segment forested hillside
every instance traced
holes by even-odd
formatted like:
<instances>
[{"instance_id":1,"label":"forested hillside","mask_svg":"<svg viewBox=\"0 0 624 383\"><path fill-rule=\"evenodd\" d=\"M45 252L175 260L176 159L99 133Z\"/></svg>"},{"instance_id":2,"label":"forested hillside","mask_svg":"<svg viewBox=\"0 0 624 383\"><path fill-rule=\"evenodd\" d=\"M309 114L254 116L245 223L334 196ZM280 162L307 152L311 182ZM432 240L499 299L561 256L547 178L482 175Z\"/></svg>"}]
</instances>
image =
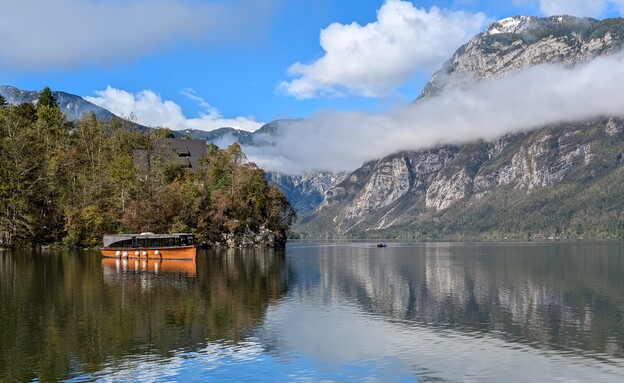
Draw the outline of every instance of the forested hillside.
<instances>
[{"instance_id":1,"label":"forested hillside","mask_svg":"<svg viewBox=\"0 0 624 383\"><path fill-rule=\"evenodd\" d=\"M26 103L15 105L0 102L0 247L31 245L76 246L87 247L98 246L104 233L137 232L194 232L202 242L233 246L249 244L260 238L265 243L284 243L288 229L294 218L294 211L282 193L267 184L263 171L254 164L247 163L239 145L235 144L224 150L212 145L208 148L208 157L194 174L154 158L149 168L134 167L133 150L153 147L158 137L170 135L170 131L163 129L136 130L132 124L122 120L99 121L93 114L72 122L66 120L50 90L46 87L36 104Z\"/></svg>"}]
</instances>

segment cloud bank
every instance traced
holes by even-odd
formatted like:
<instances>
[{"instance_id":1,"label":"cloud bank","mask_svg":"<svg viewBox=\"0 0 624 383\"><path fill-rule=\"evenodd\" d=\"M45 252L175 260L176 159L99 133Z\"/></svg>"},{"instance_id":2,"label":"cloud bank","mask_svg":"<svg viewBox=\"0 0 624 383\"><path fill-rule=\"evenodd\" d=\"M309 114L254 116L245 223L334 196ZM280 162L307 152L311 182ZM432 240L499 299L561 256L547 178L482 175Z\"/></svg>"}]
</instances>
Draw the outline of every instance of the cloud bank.
<instances>
[{"instance_id":1,"label":"cloud bank","mask_svg":"<svg viewBox=\"0 0 624 383\"><path fill-rule=\"evenodd\" d=\"M256 121L253 117L224 118L217 109L200 97L191 89L185 89L182 93L203 108L204 112L195 118L188 118L184 115L180 106L172 101L162 100L161 96L150 90L144 90L134 94L108 86L105 90L95 92L98 97L83 97L88 101L104 108L121 117L134 117L138 123L148 126L166 127L175 130L195 129L209 131L224 127L230 127L241 130L254 131L260 128L264 124Z\"/></svg>"},{"instance_id":2,"label":"cloud bank","mask_svg":"<svg viewBox=\"0 0 624 383\"><path fill-rule=\"evenodd\" d=\"M377 20L364 26L354 23L347 25L334 23L321 31L320 44L325 53L321 58L309 64L295 63L288 70L288 76L296 78L288 82L282 82L279 87L281 91L301 99L312 98L323 96L352 95L371 97L385 96L418 72L432 73L436 69L462 44L483 29L488 20L483 13L452 12L433 7L428 11L422 8L416 8L410 1L386 0L377 13Z\"/></svg>"},{"instance_id":3,"label":"cloud bank","mask_svg":"<svg viewBox=\"0 0 624 383\"><path fill-rule=\"evenodd\" d=\"M464 87L448 89L441 94L385 113L345 112L331 112L321 113L310 119L291 123L274 146L252 147L245 148L248 158L266 169L292 174L313 170L354 170L366 161L379 158L403 150L420 150L443 144L460 144L481 139L490 140L505 134L531 129L558 122L572 122L602 116L624 116L624 98L620 97L624 85L624 53L598 58L570 69L547 65L537 66L501 79L482 82L468 89Z\"/></svg>"},{"instance_id":4,"label":"cloud bank","mask_svg":"<svg viewBox=\"0 0 624 383\"><path fill-rule=\"evenodd\" d=\"M614 8L618 10L620 14L624 12L624 0L539 0L540 10L545 16L560 15L570 15L582 17L601 17L610 8Z\"/></svg>"},{"instance_id":5,"label":"cloud bank","mask_svg":"<svg viewBox=\"0 0 624 383\"><path fill-rule=\"evenodd\" d=\"M178 38L190 38L205 44L229 42L251 35L269 9L271 0L202 1L184 0L22 0L0 0L0 35L2 39L0 46L0 67L14 70L56 68L71 68L86 64L109 64L135 57L171 45Z\"/></svg>"}]
</instances>

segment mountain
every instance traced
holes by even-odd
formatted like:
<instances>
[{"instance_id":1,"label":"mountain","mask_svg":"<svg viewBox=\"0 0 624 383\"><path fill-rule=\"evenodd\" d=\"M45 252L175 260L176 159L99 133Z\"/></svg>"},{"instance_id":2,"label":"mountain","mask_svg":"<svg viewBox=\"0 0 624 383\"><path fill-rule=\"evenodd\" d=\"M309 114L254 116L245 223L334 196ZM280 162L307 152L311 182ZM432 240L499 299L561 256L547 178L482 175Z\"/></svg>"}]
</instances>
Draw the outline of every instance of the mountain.
<instances>
[{"instance_id":1,"label":"mountain","mask_svg":"<svg viewBox=\"0 0 624 383\"><path fill-rule=\"evenodd\" d=\"M365 164L325 192L325 198L315 210L301 218L294 230L304 237L428 238L535 238L578 237L624 238L624 199L619 189L624 182L624 121L616 116L606 116L590 121L550 125L484 142L397 153ZM624 19L598 20L565 16L544 18L518 16L496 22L459 49L432 78L415 102L438 95L446 86L468 86L476 80L498 78L543 63L571 66L597 56L610 54L620 50L624 41Z\"/></svg>"},{"instance_id":2,"label":"mountain","mask_svg":"<svg viewBox=\"0 0 624 383\"><path fill-rule=\"evenodd\" d=\"M266 176L270 183L279 187L291 203L299 215L303 215L309 213L322 203L328 190L345 179L349 175L348 172L340 172L336 173L328 172L308 172L301 175L287 175L275 172L268 172Z\"/></svg>"},{"instance_id":3,"label":"mountain","mask_svg":"<svg viewBox=\"0 0 624 383\"><path fill-rule=\"evenodd\" d=\"M53 91L52 94L59 105L65 116L69 121L74 121L89 113L94 113L98 119L107 121L116 116L108 110L87 101L79 96L64 92L57 91ZM11 86L0 86L0 94L5 97L9 104L34 103L39 99L41 91L33 91L21 90Z\"/></svg>"},{"instance_id":4,"label":"mountain","mask_svg":"<svg viewBox=\"0 0 624 383\"><path fill-rule=\"evenodd\" d=\"M175 137L184 137L192 139L202 139L208 142L217 144L223 142L227 145L236 142L240 143L242 145L250 144L252 141L252 132L244 131L228 127L224 127L211 131L207 131L195 129L185 129L187 130L174 131Z\"/></svg>"},{"instance_id":5,"label":"mountain","mask_svg":"<svg viewBox=\"0 0 624 383\"><path fill-rule=\"evenodd\" d=\"M442 89L450 84L459 85L479 80L500 78L512 73L540 64L558 64L568 67L598 56L610 54L621 50L624 42L624 19L612 19L598 20L568 16L556 16L545 18L522 16L516 16L493 23L483 33L479 34L457 50L454 54L432 78L424 88L418 99L439 94Z\"/></svg>"},{"instance_id":6,"label":"mountain","mask_svg":"<svg viewBox=\"0 0 624 383\"><path fill-rule=\"evenodd\" d=\"M237 142L242 145L251 146L274 145L274 137L279 136L289 123L298 120L290 119L280 119L269 122L253 132L226 127L221 128L210 131L191 129L176 131L175 134L180 137L186 137L194 139L203 139L211 143L222 144L218 146L226 146L234 142Z\"/></svg>"},{"instance_id":7,"label":"mountain","mask_svg":"<svg viewBox=\"0 0 624 383\"><path fill-rule=\"evenodd\" d=\"M266 144L270 141L269 136L279 134L279 130L283 128L284 123L291 120L277 120L266 124L257 131L252 132L225 127L210 131L191 129L173 132L176 137L184 137L194 139L203 139L210 143L215 143L221 146L226 146L234 142L238 142L242 145L255 145ZM108 110L92 103L79 96L61 91L51 91L54 97L67 119L71 121L75 121L87 114L94 113L98 119L107 121L117 116ZM23 90L10 86L0 86L0 95L4 96L9 104L31 103L35 103L39 98L41 91L33 91ZM147 128L140 124L132 123L138 127L144 129Z\"/></svg>"}]
</instances>

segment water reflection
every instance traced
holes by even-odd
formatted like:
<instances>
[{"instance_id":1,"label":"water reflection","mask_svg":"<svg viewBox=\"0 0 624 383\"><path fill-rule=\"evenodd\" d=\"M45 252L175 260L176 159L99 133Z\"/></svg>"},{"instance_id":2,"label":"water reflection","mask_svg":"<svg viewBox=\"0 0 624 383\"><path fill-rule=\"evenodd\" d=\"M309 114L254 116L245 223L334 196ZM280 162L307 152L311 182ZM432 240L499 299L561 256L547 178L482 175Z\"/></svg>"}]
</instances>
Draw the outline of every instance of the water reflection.
<instances>
[{"instance_id":1,"label":"water reflection","mask_svg":"<svg viewBox=\"0 0 624 383\"><path fill-rule=\"evenodd\" d=\"M137 260L102 260L96 253L0 253L0 322L6 324L0 331L0 381L55 381L59 379L130 381L480 381L581 381L622 382L624 376L624 243L393 243L381 249L374 244L331 242L318 244L290 243L286 252L226 250L199 254L195 263L180 264Z\"/></svg>"},{"instance_id":2,"label":"water reflection","mask_svg":"<svg viewBox=\"0 0 624 383\"><path fill-rule=\"evenodd\" d=\"M268 251L248 251L208 252L199 254L196 263L182 265L170 262L138 263L112 260L103 262L97 252L57 252L41 253L0 251L0 336L0 381L56 381L72 376L77 372L89 374L124 363L139 356L154 355L160 358L167 358L179 352L192 352L203 348L212 341L239 342L263 320L266 308L272 300L278 299L287 291L288 271L284 266L284 253Z\"/></svg>"},{"instance_id":3,"label":"water reflection","mask_svg":"<svg viewBox=\"0 0 624 383\"><path fill-rule=\"evenodd\" d=\"M105 280L112 275L130 272L135 273L144 273L157 275L162 274L178 274L188 276L195 276L197 271L195 260L159 260L137 259L107 258L103 258L101 262Z\"/></svg>"},{"instance_id":4,"label":"water reflection","mask_svg":"<svg viewBox=\"0 0 624 383\"><path fill-rule=\"evenodd\" d=\"M394 244L381 251L368 244L346 243L323 246L303 245L294 248L301 258L292 259L298 274L308 276L310 280L302 282L297 290L301 300L309 301L311 295L330 308L337 302L351 302L372 315L376 315L391 321L399 321L442 331L450 329L475 337L491 336L512 343L518 347L522 344L539 349L552 350L620 362L624 354L624 280L620 277L624 268L624 243L518 244L482 243L476 244L454 243ZM318 285L314 286L314 275L318 275Z\"/></svg>"},{"instance_id":5,"label":"water reflection","mask_svg":"<svg viewBox=\"0 0 624 383\"><path fill-rule=\"evenodd\" d=\"M357 243L302 244L289 246L288 258L298 278L285 299L274 304L268 310L267 319L256 332L269 351L278 355L289 352L305 355L318 362L333 362L337 370L346 365L382 365L393 360L391 370L406 372L425 381L592 381L619 382L624 379L624 325L621 314L624 307L624 281L620 276L624 269L624 243L523 243L438 243L392 244L382 251L373 244Z\"/></svg>"}]
</instances>

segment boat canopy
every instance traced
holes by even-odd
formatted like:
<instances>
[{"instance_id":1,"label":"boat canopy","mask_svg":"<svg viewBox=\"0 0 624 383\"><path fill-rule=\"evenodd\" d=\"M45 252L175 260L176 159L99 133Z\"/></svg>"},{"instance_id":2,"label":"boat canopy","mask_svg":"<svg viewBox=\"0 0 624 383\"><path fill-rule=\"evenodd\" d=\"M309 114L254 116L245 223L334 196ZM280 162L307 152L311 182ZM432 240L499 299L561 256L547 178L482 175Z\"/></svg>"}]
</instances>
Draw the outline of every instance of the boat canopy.
<instances>
[{"instance_id":1,"label":"boat canopy","mask_svg":"<svg viewBox=\"0 0 624 383\"><path fill-rule=\"evenodd\" d=\"M194 234L188 233L162 234L143 233L139 234L117 234L105 235L103 238L103 244L105 248L134 248L157 247L187 246L194 245L195 239Z\"/></svg>"}]
</instances>

